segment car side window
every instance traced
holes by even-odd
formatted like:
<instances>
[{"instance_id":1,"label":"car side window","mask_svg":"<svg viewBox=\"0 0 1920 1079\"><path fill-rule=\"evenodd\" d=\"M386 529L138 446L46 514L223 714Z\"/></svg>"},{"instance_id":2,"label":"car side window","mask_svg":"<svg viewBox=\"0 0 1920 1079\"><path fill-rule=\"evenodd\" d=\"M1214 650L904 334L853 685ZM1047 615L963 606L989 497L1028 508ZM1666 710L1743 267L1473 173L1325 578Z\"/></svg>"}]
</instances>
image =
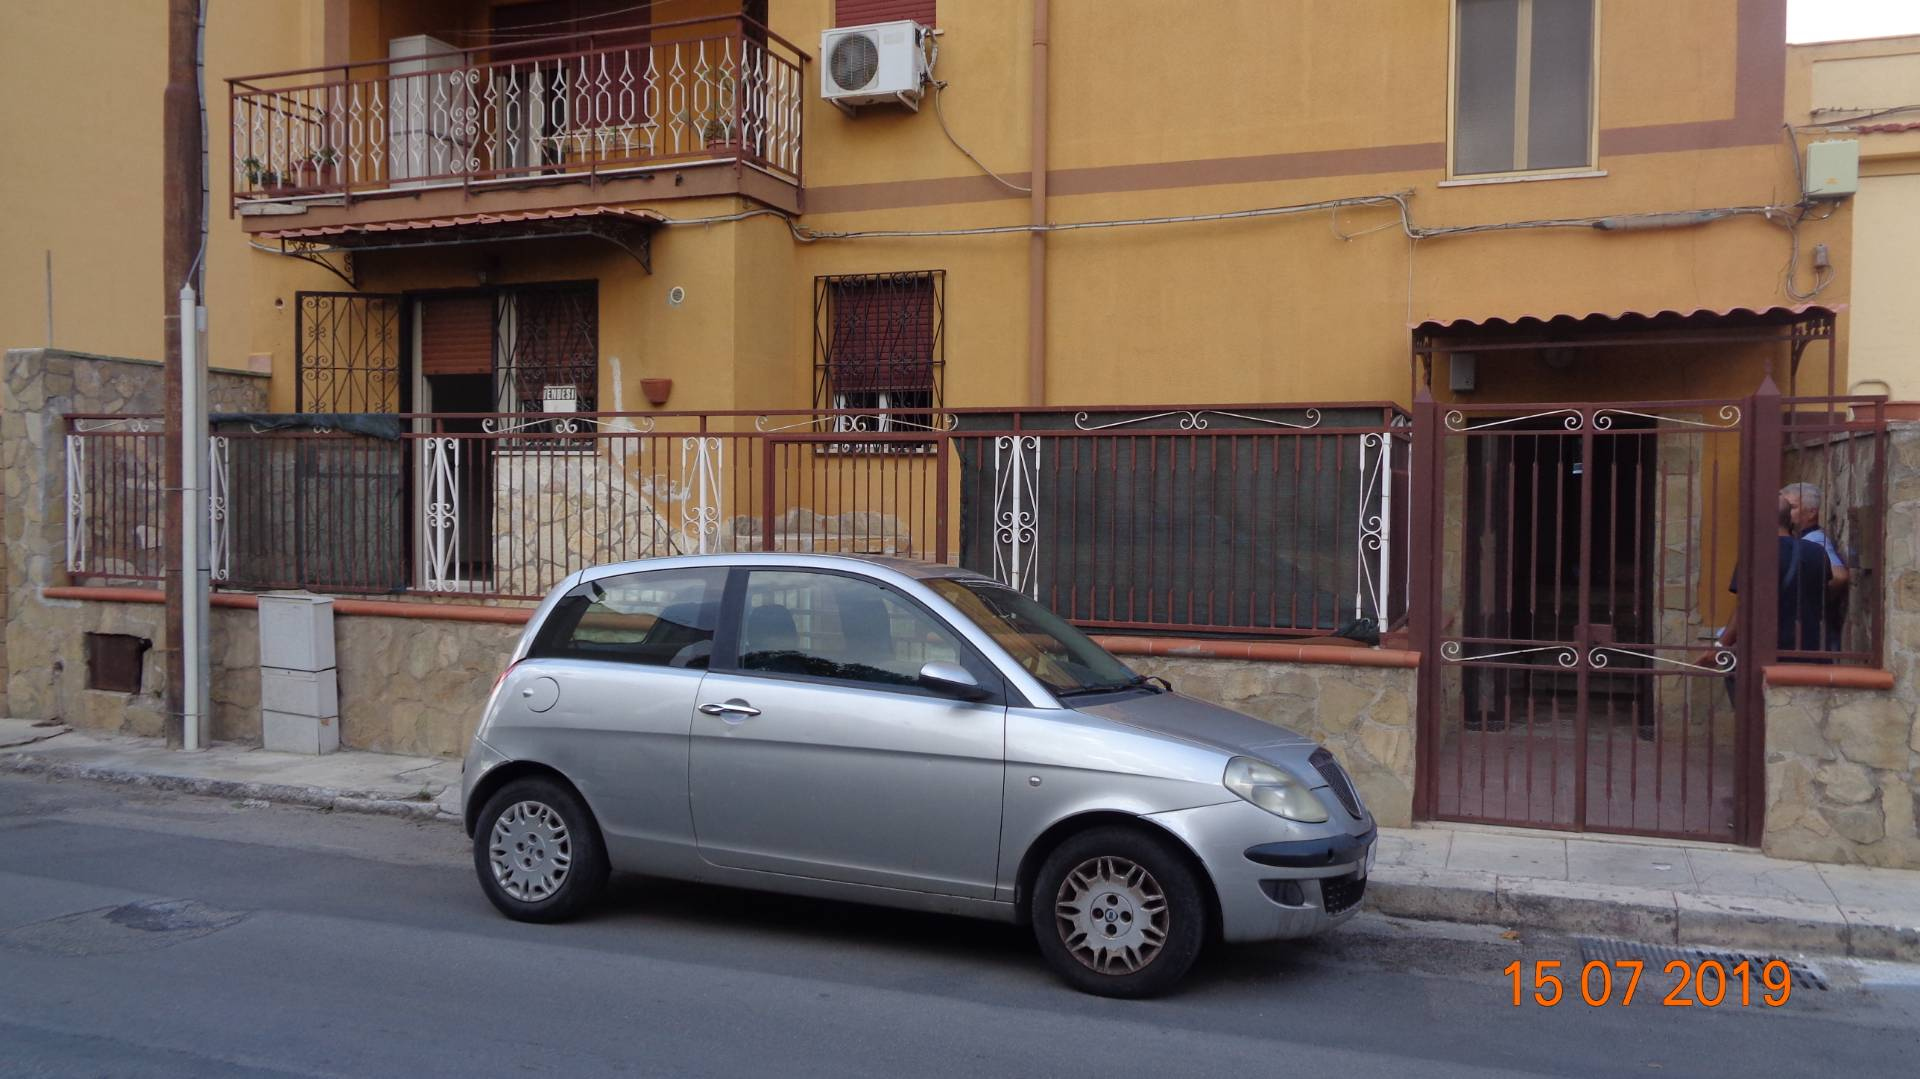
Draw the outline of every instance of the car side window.
<instances>
[{"instance_id":1,"label":"car side window","mask_svg":"<svg viewBox=\"0 0 1920 1079\"><path fill-rule=\"evenodd\" d=\"M949 628L898 593L878 583L841 575L806 571L755 571L748 575L740 631L738 667L741 671L823 678L892 688L915 687L921 666L929 662L966 664L965 647Z\"/></svg>"},{"instance_id":2,"label":"car side window","mask_svg":"<svg viewBox=\"0 0 1920 1079\"><path fill-rule=\"evenodd\" d=\"M599 660L640 665L705 669L711 654L727 575L724 568L641 571L587 582L561 601L530 653L534 656Z\"/></svg>"}]
</instances>

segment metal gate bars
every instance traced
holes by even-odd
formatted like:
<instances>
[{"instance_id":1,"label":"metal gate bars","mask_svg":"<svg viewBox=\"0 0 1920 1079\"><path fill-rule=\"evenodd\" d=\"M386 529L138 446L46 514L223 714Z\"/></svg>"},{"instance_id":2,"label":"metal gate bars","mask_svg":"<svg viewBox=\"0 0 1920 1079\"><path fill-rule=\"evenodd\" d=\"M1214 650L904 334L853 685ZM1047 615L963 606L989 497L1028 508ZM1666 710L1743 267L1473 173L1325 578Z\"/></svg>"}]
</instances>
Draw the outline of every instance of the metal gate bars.
<instances>
[{"instance_id":1,"label":"metal gate bars","mask_svg":"<svg viewBox=\"0 0 1920 1079\"><path fill-rule=\"evenodd\" d=\"M1744 401L1504 406L1445 409L1423 393L1415 407L1414 637L1429 659L1422 669L1417 805L1425 817L1535 827L1742 841L1753 835L1761 714L1756 660L1770 663L1770 616L1757 632L1744 627L1774 606L1774 489L1778 488L1780 402L1771 385Z\"/></svg>"}]
</instances>

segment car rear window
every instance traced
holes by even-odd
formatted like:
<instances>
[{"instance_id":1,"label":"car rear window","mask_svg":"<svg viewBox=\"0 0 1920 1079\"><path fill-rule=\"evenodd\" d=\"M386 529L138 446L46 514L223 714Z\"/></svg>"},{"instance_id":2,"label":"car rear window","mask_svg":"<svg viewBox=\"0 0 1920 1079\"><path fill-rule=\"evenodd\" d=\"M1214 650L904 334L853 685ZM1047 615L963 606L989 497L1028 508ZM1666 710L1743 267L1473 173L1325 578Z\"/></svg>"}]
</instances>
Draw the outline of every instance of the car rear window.
<instances>
[{"instance_id":1,"label":"car rear window","mask_svg":"<svg viewBox=\"0 0 1920 1079\"><path fill-rule=\"evenodd\" d=\"M727 573L719 568L645 571L588 582L563 599L549 617L530 654L534 657L561 657L654 666L704 669L709 661Z\"/></svg>"}]
</instances>

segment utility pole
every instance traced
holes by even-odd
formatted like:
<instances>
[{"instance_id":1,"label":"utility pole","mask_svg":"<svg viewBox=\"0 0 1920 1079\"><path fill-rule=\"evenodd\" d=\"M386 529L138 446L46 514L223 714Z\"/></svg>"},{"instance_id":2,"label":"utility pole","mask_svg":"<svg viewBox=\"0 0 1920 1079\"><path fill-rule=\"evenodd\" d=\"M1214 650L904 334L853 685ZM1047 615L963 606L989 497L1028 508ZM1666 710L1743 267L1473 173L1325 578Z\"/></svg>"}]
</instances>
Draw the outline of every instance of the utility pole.
<instances>
[{"instance_id":1,"label":"utility pole","mask_svg":"<svg viewBox=\"0 0 1920 1079\"><path fill-rule=\"evenodd\" d=\"M185 744L184 582L181 570L184 518L180 496L184 483L182 443L183 383L182 329L178 296L188 277L199 242L201 210L200 132L196 62L197 0L168 0L167 81L163 94L162 212L163 216L163 339L165 343L163 473L163 553L166 606L164 641L168 746L177 748Z\"/></svg>"}]
</instances>

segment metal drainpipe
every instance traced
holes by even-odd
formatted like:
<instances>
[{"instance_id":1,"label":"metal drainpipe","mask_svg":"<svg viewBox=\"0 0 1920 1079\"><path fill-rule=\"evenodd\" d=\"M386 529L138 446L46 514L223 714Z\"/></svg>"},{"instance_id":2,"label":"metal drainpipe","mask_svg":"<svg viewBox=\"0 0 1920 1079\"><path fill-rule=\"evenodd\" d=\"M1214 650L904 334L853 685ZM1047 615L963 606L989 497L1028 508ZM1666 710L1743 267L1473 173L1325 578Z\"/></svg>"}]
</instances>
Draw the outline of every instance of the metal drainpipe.
<instances>
[{"instance_id":1,"label":"metal drainpipe","mask_svg":"<svg viewBox=\"0 0 1920 1079\"><path fill-rule=\"evenodd\" d=\"M1030 224L1044 227L1048 222L1047 188L1049 0L1034 0L1033 12ZM1047 236L1042 230L1029 233L1028 400L1033 407L1046 404L1046 308Z\"/></svg>"}]
</instances>

